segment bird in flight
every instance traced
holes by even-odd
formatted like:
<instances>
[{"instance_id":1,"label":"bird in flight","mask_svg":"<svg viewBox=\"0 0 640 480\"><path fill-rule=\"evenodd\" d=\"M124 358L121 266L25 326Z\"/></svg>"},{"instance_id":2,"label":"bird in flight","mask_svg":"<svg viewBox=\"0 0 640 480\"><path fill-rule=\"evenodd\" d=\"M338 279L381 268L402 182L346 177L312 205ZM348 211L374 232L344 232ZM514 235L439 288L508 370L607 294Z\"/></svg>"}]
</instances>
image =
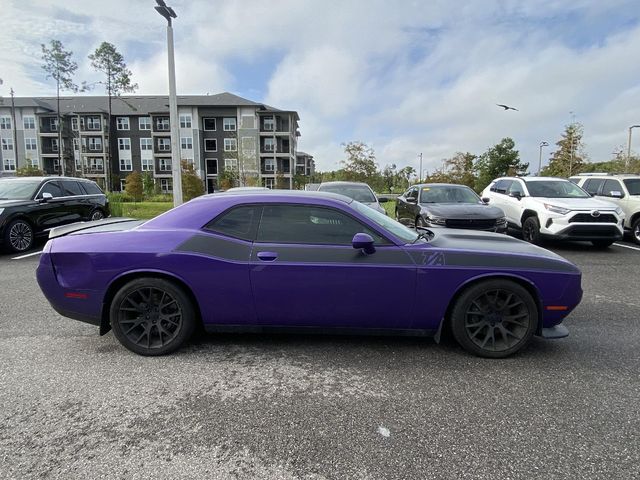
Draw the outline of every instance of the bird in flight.
<instances>
[{"instance_id":1,"label":"bird in flight","mask_svg":"<svg viewBox=\"0 0 640 480\"><path fill-rule=\"evenodd\" d=\"M505 111L510 110L519 111L518 109L507 105L501 104L496 104L497 106L502 107Z\"/></svg>"}]
</instances>

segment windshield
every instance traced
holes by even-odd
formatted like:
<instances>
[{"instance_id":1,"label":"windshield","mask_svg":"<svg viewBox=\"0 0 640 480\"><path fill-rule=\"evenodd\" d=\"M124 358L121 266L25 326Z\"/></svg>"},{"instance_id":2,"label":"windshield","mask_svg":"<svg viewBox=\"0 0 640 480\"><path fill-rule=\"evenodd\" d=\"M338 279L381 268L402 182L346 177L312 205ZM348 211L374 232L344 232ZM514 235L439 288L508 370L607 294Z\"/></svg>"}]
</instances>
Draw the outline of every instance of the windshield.
<instances>
[{"instance_id":1,"label":"windshield","mask_svg":"<svg viewBox=\"0 0 640 480\"><path fill-rule=\"evenodd\" d=\"M431 186L421 188L420 203L460 203L471 204L482 203L477 194L467 187L461 186L452 186L448 185L436 186Z\"/></svg>"},{"instance_id":2,"label":"windshield","mask_svg":"<svg viewBox=\"0 0 640 480\"><path fill-rule=\"evenodd\" d=\"M376 203L377 199L368 185L337 184L330 184L328 185L321 185L318 190L320 191L341 194L359 202L368 203Z\"/></svg>"},{"instance_id":3,"label":"windshield","mask_svg":"<svg viewBox=\"0 0 640 480\"><path fill-rule=\"evenodd\" d=\"M400 238L408 243L414 243L418 237L418 234L414 231L387 216L386 215L356 201L351 204L357 211L365 216L376 224Z\"/></svg>"},{"instance_id":4,"label":"windshield","mask_svg":"<svg viewBox=\"0 0 640 480\"><path fill-rule=\"evenodd\" d=\"M31 199L40 183L40 181L28 180L15 180L0 180L0 200L5 200L9 199L14 200L20 200Z\"/></svg>"},{"instance_id":5,"label":"windshield","mask_svg":"<svg viewBox=\"0 0 640 480\"><path fill-rule=\"evenodd\" d=\"M530 181L526 183L530 196L534 197L555 198L589 198L590 196L586 191L569 181L551 181Z\"/></svg>"},{"instance_id":6,"label":"windshield","mask_svg":"<svg viewBox=\"0 0 640 480\"><path fill-rule=\"evenodd\" d=\"M637 179L627 179L623 180L624 183L630 195L640 195L640 178L635 178Z\"/></svg>"}]
</instances>

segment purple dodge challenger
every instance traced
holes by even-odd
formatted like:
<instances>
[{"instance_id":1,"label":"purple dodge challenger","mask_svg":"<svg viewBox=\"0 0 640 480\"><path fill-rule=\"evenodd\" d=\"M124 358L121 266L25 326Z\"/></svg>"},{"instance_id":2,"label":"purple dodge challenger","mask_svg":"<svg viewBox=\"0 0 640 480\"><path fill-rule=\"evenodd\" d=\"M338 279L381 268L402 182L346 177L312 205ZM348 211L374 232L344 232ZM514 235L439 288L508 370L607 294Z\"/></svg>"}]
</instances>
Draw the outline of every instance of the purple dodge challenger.
<instances>
[{"instance_id":1,"label":"purple dodge challenger","mask_svg":"<svg viewBox=\"0 0 640 480\"><path fill-rule=\"evenodd\" d=\"M181 347L200 323L208 331L311 331L435 336L437 341L446 327L465 350L484 357L505 357L524 347L534 335L556 339L569 334L561 322L581 301L581 272L576 266L552 252L504 235L474 231L411 229L370 208L341 195L317 192L258 191L205 195L146 222L117 218L56 228L45 246L37 272L38 282L49 302L59 314L99 326L101 335L112 329L123 346L141 355L161 355Z\"/></svg>"}]
</instances>

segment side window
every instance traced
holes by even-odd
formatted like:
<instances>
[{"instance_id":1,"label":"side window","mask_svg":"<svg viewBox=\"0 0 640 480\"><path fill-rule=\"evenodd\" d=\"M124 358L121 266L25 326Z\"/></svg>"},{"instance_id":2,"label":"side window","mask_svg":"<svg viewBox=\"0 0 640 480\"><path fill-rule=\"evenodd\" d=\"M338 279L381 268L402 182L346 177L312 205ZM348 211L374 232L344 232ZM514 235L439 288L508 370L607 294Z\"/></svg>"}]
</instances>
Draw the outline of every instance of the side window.
<instances>
[{"instance_id":1,"label":"side window","mask_svg":"<svg viewBox=\"0 0 640 480\"><path fill-rule=\"evenodd\" d=\"M512 181L513 180L502 179L495 183L494 190L496 193L506 194L508 189L510 188Z\"/></svg>"},{"instance_id":2,"label":"side window","mask_svg":"<svg viewBox=\"0 0 640 480\"><path fill-rule=\"evenodd\" d=\"M356 233L367 233L373 237L375 243L381 244L388 243L388 241L358 221L336 209L301 205L268 205L264 208L257 236L257 242L276 243L306 244L351 245L353 237Z\"/></svg>"},{"instance_id":3,"label":"side window","mask_svg":"<svg viewBox=\"0 0 640 480\"><path fill-rule=\"evenodd\" d=\"M261 210L261 206L242 206L233 208L217 217L204 227L207 230L224 235L249 241L253 241L255 234L255 229L259 218L258 217Z\"/></svg>"},{"instance_id":4,"label":"side window","mask_svg":"<svg viewBox=\"0 0 640 480\"><path fill-rule=\"evenodd\" d=\"M62 191L58 184L58 182L52 181L48 181L44 186L39 196L42 197L43 192L44 193L50 193L54 198L58 197L62 197L63 195Z\"/></svg>"},{"instance_id":5,"label":"side window","mask_svg":"<svg viewBox=\"0 0 640 480\"><path fill-rule=\"evenodd\" d=\"M95 183L91 182L82 182L82 186L87 193L87 194L92 195L100 195L104 193L101 190Z\"/></svg>"},{"instance_id":6,"label":"side window","mask_svg":"<svg viewBox=\"0 0 640 480\"><path fill-rule=\"evenodd\" d=\"M516 181L512 181L507 191L508 194L513 194L518 193L521 195L519 196L524 196L524 190L520 182L521 181L514 180Z\"/></svg>"},{"instance_id":7,"label":"side window","mask_svg":"<svg viewBox=\"0 0 640 480\"><path fill-rule=\"evenodd\" d=\"M63 194L66 196L76 196L85 194L78 183L74 181L62 181L61 184L62 184Z\"/></svg>"},{"instance_id":8,"label":"side window","mask_svg":"<svg viewBox=\"0 0 640 480\"><path fill-rule=\"evenodd\" d=\"M613 192L618 192L622 195L624 191L621 186L618 180L611 179L607 179L604 183L602 191L602 195L611 197Z\"/></svg>"},{"instance_id":9,"label":"side window","mask_svg":"<svg viewBox=\"0 0 640 480\"><path fill-rule=\"evenodd\" d=\"M411 199L413 200L417 199L417 197L418 189L414 187L410 189L409 189L406 194L405 196L407 199Z\"/></svg>"},{"instance_id":10,"label":"side window","mask_svg":"<svg viewBox=\"0 0 640 480\"><path fill-rule=\"evenodd\" d=\"M583 187L587 192L593 195L597 194L601 185L604 183L604 179L600 179L592 178L591 179L587 179Z\"/></svg>"}]
</instances>

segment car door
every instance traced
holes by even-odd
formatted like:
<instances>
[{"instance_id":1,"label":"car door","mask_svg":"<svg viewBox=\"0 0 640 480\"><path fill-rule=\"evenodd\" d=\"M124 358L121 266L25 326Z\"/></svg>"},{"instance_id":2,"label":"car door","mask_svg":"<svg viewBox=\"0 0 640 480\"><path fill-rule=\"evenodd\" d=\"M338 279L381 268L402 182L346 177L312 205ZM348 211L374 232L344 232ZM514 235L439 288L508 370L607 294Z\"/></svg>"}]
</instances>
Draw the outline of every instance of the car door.
<instances>
[{"instance_id":1,"label":"car door","mask_svg":"<svg viewBox=\"0 0 640 480\"><path fill-rule=\"evenodd\" d=\"M91 208L91 203L84 190L78 182L73 180L61 180L60 183L65 199L65 205L67 209L67 222L70 223L88 219Z\"/></svg>"},{"instance_id":2,"label":"car door","mask_svg":"<svg viewBox=\"0 0 640 480\"><path fill-rule=\"evenodd\" d=\"M491 188L490 204L500 208L504 211L508 222L513 225L519 225L519 219L515 219L508 211L507 195L507 191L511 185L512 181L511 179L502 179L497 181Z\"/></svg>"},{"instance_id":3,"label":"car door","mask_svg":"<svg viewBox=\"0 0 640 480\"><path fill-rule=\"evenodd\" d=\"M625 191L619 180L615 179L606 179L603 184L600 192L598 195L604 200L614 203L619 206L624 210L625 210L627 200L626 198Z\"/></svg>"},{"instance_id":4,"label":"car door","mask_svg":"<svg viewBox=\"0 0 640 480\"><path fill-rule=\"evenodd\" d=\"M67 210L62 189L58 180L51 180L44 183L36 197L39 202L33 215L35 224L39 230L47 230L63 224L68 223L66 218L67 214ZM51 194L52 198L48 199L44 199L43 194L45 193Z\"/></svg>"},{"instance_id":5,"label":"car door","mask_svg":"<svg viewBox=\"0 0 640 480\"><path fill-rule=\"evenodd\" d=\"M281 204L277 205L265 205L250 259L250 277L258 322L262 325L359 328L408 328L411 324L415 293L416 267L407 253L353 216L335 208L309 205ZM351 241L354 235L361 232L370 234L375 240L376 252L368 255L352 247Z\"/></svg>"},{"instance_id":6,"label":"car door","mask_svg":"<svg viewBox=\"0 0 640 480\"><path fill-rule=\"evenodd\" d=\"M414 218L412 210L417 201L418 188L412 187L406 191L401 200L401 208L399 208L399 221L406 225L414 225Z\"/></svg>"},{"instance_id":7,"label":"car door","mask_svg":"<svg viewBox=\"0 0 640 480\"><path fill-rule=\"evenodd\" d=\"M503 201L504 205L502 208L508 220L517 226L521 226L520 221L522 217L523 208L522 205L522 198L525 194L524 186L520 180L511 180L506 190Z\"/></svg>"}]
</instances>

